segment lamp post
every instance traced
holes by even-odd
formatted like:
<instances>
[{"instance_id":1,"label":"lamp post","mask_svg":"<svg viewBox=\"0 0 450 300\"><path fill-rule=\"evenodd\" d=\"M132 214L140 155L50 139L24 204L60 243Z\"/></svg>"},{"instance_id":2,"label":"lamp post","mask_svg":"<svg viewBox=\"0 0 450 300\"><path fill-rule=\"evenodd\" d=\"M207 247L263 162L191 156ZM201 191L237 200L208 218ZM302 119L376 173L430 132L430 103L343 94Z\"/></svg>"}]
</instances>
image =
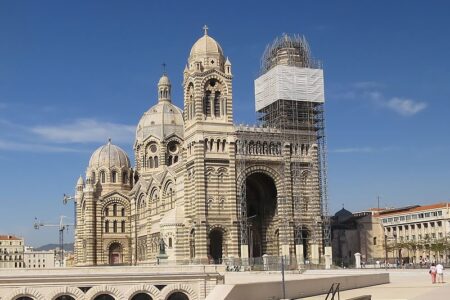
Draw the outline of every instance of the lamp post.
<instances>
[{"instance_id":1,"label":"lamp post","mask_svg":"<svg viewBox=\"0 0 450 300\"><path fill-rule=\"evenodd\" d=\"M387 269L388 252L387 241L387 235L385 232L384 237L385 253L385 268Z\"/></svg>"}]
</instances>

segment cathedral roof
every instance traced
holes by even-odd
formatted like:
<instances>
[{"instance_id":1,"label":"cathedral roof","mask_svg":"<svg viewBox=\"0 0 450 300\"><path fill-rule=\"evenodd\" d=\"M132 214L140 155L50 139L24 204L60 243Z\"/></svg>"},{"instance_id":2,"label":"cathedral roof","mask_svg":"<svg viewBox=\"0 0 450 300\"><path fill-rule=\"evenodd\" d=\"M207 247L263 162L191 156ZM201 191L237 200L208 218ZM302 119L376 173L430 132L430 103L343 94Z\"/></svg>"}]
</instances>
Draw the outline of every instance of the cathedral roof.
<instances>
[{"instance_id":1,"label":"cathedral roof","mask_svg":"<svg viewBox=\"0 0 450 300\"><path fill-rule=\"evenodd\" d=\"M97 169L103 167L109 168L114 167L121 168L125 167L126 169L131 167L130 161L126 152L119 147L111 143L111 140L109 140L108 143L102 146L95 150L90 159L89 163L89 167Z\"/></svg>"}]
</instances>

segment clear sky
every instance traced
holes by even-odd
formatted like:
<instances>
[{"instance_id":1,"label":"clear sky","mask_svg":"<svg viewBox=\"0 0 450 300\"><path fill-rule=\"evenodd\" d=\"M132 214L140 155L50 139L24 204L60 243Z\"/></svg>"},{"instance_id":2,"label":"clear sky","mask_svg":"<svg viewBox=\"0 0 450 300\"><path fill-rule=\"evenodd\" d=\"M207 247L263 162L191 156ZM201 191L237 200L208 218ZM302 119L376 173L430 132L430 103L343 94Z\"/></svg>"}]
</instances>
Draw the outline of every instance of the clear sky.
<instances>
[{"instance_id":1,"label":"clear sky","mask_svg":"<svg viewBox=\"0 0 450 300\"><path fill-rule=\"evenodd\" d=\"M91 153L110 137L133 157L132 147L135 127L143 113L156 102L156 84L162 72L161 64L165 61L173 86L174 103L182 106L181 76L191 47L202 34L202 26L207 23L210 35L219 42L232 63L234 76L233 85L234 118L236 123L254 123L254 81L258 73L261 55L268 43L281 33L304 34L309 42L314 56L323 62L326 88L326 108L329 161L329 183L330 211L334 212L343 206L354 211L376 206L379 194L382 207L450 201L450 122L448 117L450 113L450 5L447 1L152 1L10 1L2 0L0 6L0 232L25 236L26 243L35 246L59 240L56 229L33 230L34 217L48 223L58 224L60 215L73 216L73 207L62 205L62 193L73 194L78 175L84 174Z\"/></svg>"}]
</instances>

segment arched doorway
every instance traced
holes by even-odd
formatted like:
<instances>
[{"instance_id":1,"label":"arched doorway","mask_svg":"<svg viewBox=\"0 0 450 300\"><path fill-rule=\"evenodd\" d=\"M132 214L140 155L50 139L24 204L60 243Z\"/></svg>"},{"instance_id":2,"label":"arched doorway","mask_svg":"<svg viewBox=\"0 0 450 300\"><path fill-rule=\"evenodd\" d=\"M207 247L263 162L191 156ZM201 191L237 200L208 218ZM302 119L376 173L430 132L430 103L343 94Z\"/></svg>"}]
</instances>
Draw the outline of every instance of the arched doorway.
<instances>
[{"instance_id":1,"label":"arched doorway","mask_svg":"<svg viewBox=\"0 0 450 300\"><path fill-rule=\"evenodd\" d=\"M188 296L182 292L175 292L171 294L167 299L168 300L189 300Z\"/></svg>"},{"instance_id":2,"label":"arched doorway","mask_svg":"<svg viewBox=\"0 0 450 300\"><path fill-rule=\"evenodd\" d=\"M130 299L133 300L153 300L153 298L149 295L145 293L139 293L135 295Z\"/></svg>"},{"instance_id":3,"label":"arched doorway","mask_svg":"<svg viewBox=\"0 0 450 300\"><path fill-rule=\"evenodd\" d=\"M276 246L273 233L276 228L276 218L275 220L277 205L277 191L274 180L266 174L261 172L250 174L246 179L246 192L248 227L249 251L249 257L261 257L263 254L274 255L278 254L278 249L274 249Z\"/></svg>"},{"instance_id":4,"label":"arched doorway","mask_svg":"<svg viewBox=\"0 0 450 300\"><path fill-rule=\"evenodd\" d=\"M95 298L94 300L115 300L114 297L110 296L112 295L104 294L102 294L96 297Z\"/></svg>"},{"instance_id":5,"label":"arched doorway","mask_svg":"<svg viewBox=\"0 0 450 300\"><path fill-rule=\"evenodd\" d=\"M54 300L74 300L76 299L71 296L67 295L63 295L58 297Z\"/></svg>"},{"instance_id":6,"label":"arched doorway","mask_svg":"<svg viewBox=\"0 0 450 300\"><path fill-rule=\"evenodd\" d=\"M109 248L109 264L112 265L121 264L123 261L123 248L121 244L116 242L114 243L112 243Z\"/></svg>"},{"instance_id":7,"label":"arched doorway","mask_svg":"<svg viewBox=\"0 0 450 300\"><path fill-rule=\"evenodd\" d=\"M220 264L222 259L223 252L223 234L221 230L219 229L214 229L210 231L209 236L209 254L211 258L215 264Z\"/></svg>"},{"instance_id":8,"label":"arched doorway","mask_svg":"<svg viewBox=\"0 0 450 300\"><path fill-rule=\"evenodd\" d=\"M308 260L309 256L310 249L309 245L310 239L310 233L308 229L304 227L301 227L297 229L296 236L296 245L300 245L302 246L303 256L304 261Z\"/></svg>"}]
</instances>

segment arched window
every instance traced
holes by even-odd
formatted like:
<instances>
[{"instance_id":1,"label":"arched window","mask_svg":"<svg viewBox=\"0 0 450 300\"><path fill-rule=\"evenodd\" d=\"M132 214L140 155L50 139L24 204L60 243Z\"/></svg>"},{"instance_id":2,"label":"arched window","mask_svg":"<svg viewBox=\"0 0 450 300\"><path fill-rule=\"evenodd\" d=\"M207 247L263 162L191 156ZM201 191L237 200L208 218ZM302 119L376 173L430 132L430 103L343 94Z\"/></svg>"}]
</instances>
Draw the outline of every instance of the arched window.
<instances>
[{"instance_id":1,"label":"arched window","mask_svg":"<svg viewBox=\"0 0 450 300\"><path fill-rule=\"evenodd\" d=\"M214 97L214 115L217 117L221 116L220 115L220 92L218 91L216 91Z\"/></svg>"},{"instance_id":2,"label":"arched window","mask_svg":"<svg viewBox=\"0 0 450 300\"><path fill-rule=\"evenodd\" d=\"M105 183L106 182L106 178L105 171L101 171L100 173L100 177L101 183Z\"/></svg>"},{"instance_id":3,"label":"arched window","mask_svg":"<svg viewBox=\"0 0 450 300\"><path fill-rule=\"evenodd\" d=\"M109 233L109 222L107 219L105 222L105 233Z\"/></svg>"},{"instance_id":4,"label":"arched window","mask_svg":"<svg viewBox=\"0 0 450 300\"><path fill-rule=\"evenodd\" d=\"M153 157L151 157L148 159L148 163L147 167L152 168L154 167L153 162Z\"/></svg>"},{"instance_id":5,"label":"arched window","mask_svg":"<svg viewBox=\"0 0 450 300\"><path fill-rule=\"evenodd\" d=\"M92 182L94 182L95 184L96 176L95 171L94 173L93 171L91 176Z\"/></svg>"},{"instance_id":6,"label":"arched window","mask_svg":"<svg viewBox=\"0 0 450 300\"><path fill-rule=\"evenodd\" d=\"M115 183L116 183L117 179L117 172L115 171L113 171L111 175L112 179L112 182Z\"/></svg>"},{"instance_id":7,"label":"arched window","mask_svg":"<svg viewBox=\"0 0 450 300\"><path fill-rule=\"evenodd\" d=\"M168 247L171 248L172 248L172 239L173 238L169 237L168 242Z\"/></svg>"},{"instance_id":8,"label":"arched window","mask_svg":"<svg viewBox=\"0 0 450 300\"><path fill-rule=\"evenodd\" d=\"M113 204L113 216L117 216L117 204Z\"/></svg>"},{"instance_id":9,"label":"arched window","mask_svg":"<svg viewBox=\"0 0 450 300\"><path fill-rule=\"evenodd\" d=\"M113 232L116 233L117 233L117 221L113 221Z\"/></svg>"},{"instance_id":10,"label":"arched window","mask_svg":"<svg viewBox=\"0 0 450 300\"><path fill-rule=\"evenodd\" d=\"M128 175L125 171L122 176L122 180L123 184L127 184L128 182Z\"/></svg>"},{"instance_id":11,"label":"arched window","mask_svg":"<svg viewBox=\"0 0 450 300\"><path fill-rule=\"evenodd\" d=\"M121 211L121 216L124 217L125 215L125 208L122 208Z\"/></svg>"},{"instance_id":12,"label":"arched window","mask_svg":"<svg viewBox=\"0 0 450 300\"><path fill-rule=\"evenodd\" d=\"M109 208L107 208L109 207L105 208L105 216L109 216Z\"/></svg>"},{"instance_id":13,"label":"arched window","mask_svg":"<svg viewBox=\"0 0 450 300\"><path fill-rule=\"evenodd\" d=\"M125 233L125 223L124 219L121 223L121 232L124 233Z\"/></svg>"},{"instance_id":14,"label":"arched window","mask_svg":"<svg viewBox=\"0 0 450 300\"><path fill-rule=\"evenodd\" d=\"M154 159L154 167L157 168L158 168L159 164L158 160L158 156L155 156Z\"/></svg>"},{"instance_id":15,"label":"arched window","mask_svg":"<svg viewBox=\"0 0 450 300\"><path fill-rule=\"evenodd\" d=\"M211 93L210 91L206 91L205 94L203 101L203 112L206 118L207 117L211 116Z\"/></svg>"}]
</instances>

